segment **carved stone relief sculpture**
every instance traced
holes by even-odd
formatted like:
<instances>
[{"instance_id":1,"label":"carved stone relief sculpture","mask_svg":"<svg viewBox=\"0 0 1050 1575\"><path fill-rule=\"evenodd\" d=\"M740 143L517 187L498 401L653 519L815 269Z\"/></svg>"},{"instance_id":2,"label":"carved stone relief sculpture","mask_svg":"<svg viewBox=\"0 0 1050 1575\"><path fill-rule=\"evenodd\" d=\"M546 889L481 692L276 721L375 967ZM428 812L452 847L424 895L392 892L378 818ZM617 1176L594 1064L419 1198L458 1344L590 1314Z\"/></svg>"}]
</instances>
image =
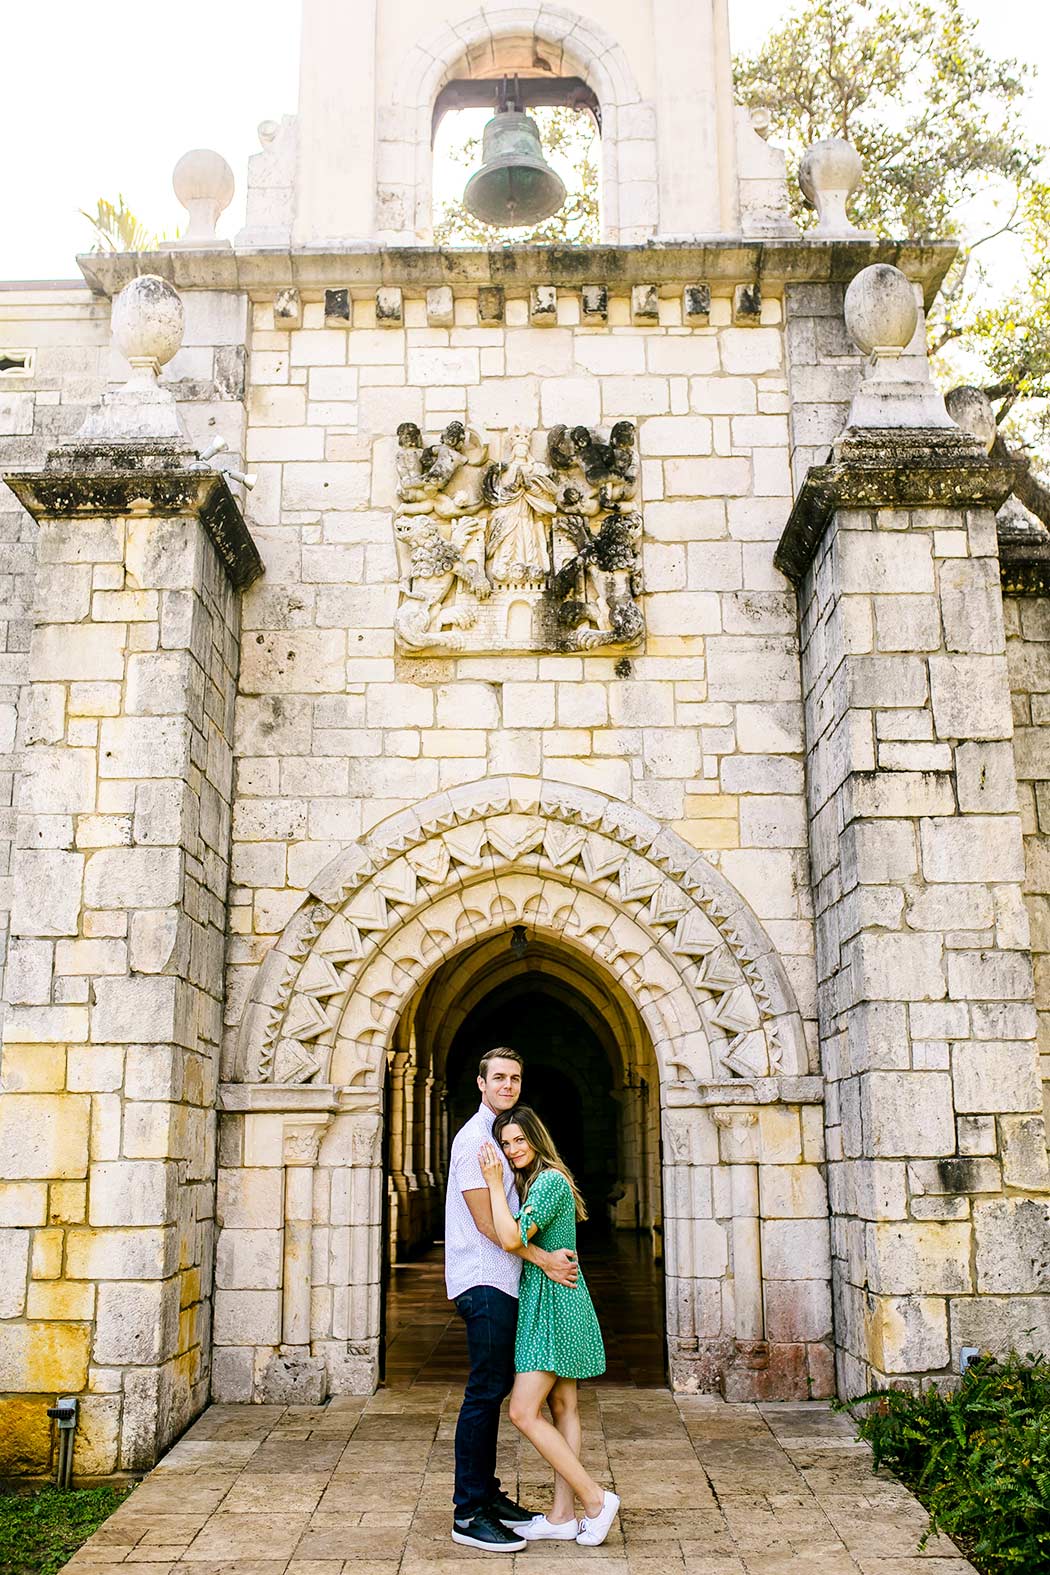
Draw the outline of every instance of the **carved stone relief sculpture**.
<instances>
[{"instance_id":1,"label":"carved stone relief sculpture","mask_svg":"<svg viewBox=\"0 0 1050 1575\"><path fill-rule=\"evenodd\" d=\"M404 653L586 650L637 645L643 637L641 550L642 518L634 506L639 472L634 423L616 422L607 438L591 428L558 426L543 436L518 426L505 433L499 459L479 434L455 420L429 445L414 422L398 427L397 476L398 504L393 518L402 593L394 620L398 648Z\"/></svg>"}]
</instances>

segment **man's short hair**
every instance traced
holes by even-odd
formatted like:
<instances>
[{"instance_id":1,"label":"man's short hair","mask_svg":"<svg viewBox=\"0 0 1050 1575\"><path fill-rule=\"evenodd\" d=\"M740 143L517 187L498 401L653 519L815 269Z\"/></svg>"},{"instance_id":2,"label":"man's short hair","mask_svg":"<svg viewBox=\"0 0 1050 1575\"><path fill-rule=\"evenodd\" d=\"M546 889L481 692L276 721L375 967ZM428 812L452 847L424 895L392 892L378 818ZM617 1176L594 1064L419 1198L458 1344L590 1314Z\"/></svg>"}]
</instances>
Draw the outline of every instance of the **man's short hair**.
<instances>
[{"instance_id":1,"label":"man's short hair","mask_svg":"<svg viewBox=\"0 0 1050 1575\"><path fill-rule=\"evenodd\" d=\"M522 1056L514 1049L507 1047L497 1047L487 1052L480 1060L478 1076L486 1080L490 1063L496 1059L502 1059L509 1060L517 1064L519 1068L523 1070L524 1064Z\"/></svg>"}]
</instances>

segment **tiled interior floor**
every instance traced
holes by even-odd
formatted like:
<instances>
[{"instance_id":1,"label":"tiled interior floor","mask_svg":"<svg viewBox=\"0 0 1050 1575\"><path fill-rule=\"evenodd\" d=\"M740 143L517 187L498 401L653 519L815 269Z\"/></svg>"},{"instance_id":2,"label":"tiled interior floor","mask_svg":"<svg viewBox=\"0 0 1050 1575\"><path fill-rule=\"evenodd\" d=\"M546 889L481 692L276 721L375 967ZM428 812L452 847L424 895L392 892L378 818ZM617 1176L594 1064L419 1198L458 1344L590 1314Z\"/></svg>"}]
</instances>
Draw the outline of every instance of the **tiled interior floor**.
<instances>
[{"instance_id":1,"label":"tiled interior floor","mask_svg":"<svg viewBox=\"0 0 1050 1575\"><path fill-rule=\"evenodd\" d=\"M213 1405L66 1567L67 1575L114 1575L128 1565L149 1564L149 1575L462 1575L501 1560L451 1543L452 1442L459 1391L449 1384L417 1381L407 1390L382 1389L370 1399L338 1398L317 1409ZM944 1537L915 1552L926 1516L906 1490L885 1475L872 1475L870 1452L854 1440L848 1423L822 1404L730 1405L703 1397L673 1397L666 1389L584 1386L585 1458L590 1469L622 1495L624 1509L603 1548L536 1543L524 1553L502 1557L502 1568L576 1575L597 1568L605 1575L925 1575L972 1575L972 1568ZM547 1506L548 1469L505 1422L501 1435L499 1468L505 1487L532 1508Z\"/></svg>"},{"instance_id":2,"label":"tiled interior floor","mask_svg":"<svg viewBox=\"0 0 1050 1575\"><path fill-rule=\"evenodd\" d=\"M649 1239L633 1233L618 1232L590 1238L581 1233L580 1260L596 1307L606 1347L607 1367L606 1382L660 1388L665 1382L663 1277L654 1264ZM403 1389L420 1380L462 1385L468 1368L463 1325L446 1297L442 1248L438 1245L421 1257L393 1269L387 1300L385 1383L391 1388Z\"/></svg>"}]
</instances>

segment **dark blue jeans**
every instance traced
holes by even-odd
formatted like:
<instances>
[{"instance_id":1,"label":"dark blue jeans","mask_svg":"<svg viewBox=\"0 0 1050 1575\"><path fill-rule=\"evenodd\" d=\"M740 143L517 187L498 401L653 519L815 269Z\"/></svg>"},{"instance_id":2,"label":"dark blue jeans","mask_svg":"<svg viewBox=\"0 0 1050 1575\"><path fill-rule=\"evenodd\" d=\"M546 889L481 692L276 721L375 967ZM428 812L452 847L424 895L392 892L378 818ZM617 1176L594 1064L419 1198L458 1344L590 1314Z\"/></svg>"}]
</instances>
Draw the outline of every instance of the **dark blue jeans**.
<instances>
[{"instance_id":1,"label":"dark blue jeans","mask_svg":"<svg viewBox=\"0 0 1050 1575\"><path fill-rule=\"evenodd\" d=\"M455 1299L455 1305L466 1326L470 1371L458 1419L455 1438L455 1517L461 1520L469 1518L501 1490L495 1471L501 1404L512 1388L514 1377L514 1351L518 1309L518 1300L497 1288L483 1285L471 1288Z\"/></svg>"}]
</instances>

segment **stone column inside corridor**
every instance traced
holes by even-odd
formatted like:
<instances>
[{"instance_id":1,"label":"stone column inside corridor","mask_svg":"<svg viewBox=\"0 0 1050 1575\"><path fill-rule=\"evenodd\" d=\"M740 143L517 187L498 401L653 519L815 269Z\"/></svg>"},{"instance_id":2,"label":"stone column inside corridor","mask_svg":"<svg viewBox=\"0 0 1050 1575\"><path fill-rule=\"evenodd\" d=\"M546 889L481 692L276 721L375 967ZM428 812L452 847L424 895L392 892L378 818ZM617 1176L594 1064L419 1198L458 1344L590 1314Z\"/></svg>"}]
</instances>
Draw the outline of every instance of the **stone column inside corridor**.
<instances>
[{"instance_id":1,"label":"stone column inside corridor","mask_svg":"<svg viewBox=\"0 0 1050 1575\"><path fill-rule=\"evenodd\" d=\"M910 285L895 269L866 269L847 291L846 326L872 360L830 464L809 469L776 558L799 587L813 881L818 919L818 991L833 1229L833 1265L840 1392L958 1371L961 1346L1022 1347L1047 1288L1047 1184L1033 1000L995 519L1009 484L976 441L955 429L928 380Z\"/></svg>"},{"instance_id":2,"label":"stone column inside corridor","mask_svg":"<svg viewBox=\"0 0 1050 1575\"><path fill-rule=\"evenodd\" d=\"M180 298L158 278L142 278L113 309L118 342L134 365L132 380L91 415L77 439L52 452L43 470L4 478L39 524L39 612L30 655L31 688L21 781L0 1097L0 1173L5 1181L4 1320L0 1322L1 1426L12 1467L46 1472L51 1430L44 1413L58 1390L81 1397L74 1470L92 1475L146 1467L207 1401L210 1375L210 1305L214 1207L214 1110L221 1022L232 770L231 727L239 648L239 589L260 571L260 562L225 478L198 459L185 437L172 396L156 384L156 367L173 355L181 336Z\"/></svg>"}]
</instances>

